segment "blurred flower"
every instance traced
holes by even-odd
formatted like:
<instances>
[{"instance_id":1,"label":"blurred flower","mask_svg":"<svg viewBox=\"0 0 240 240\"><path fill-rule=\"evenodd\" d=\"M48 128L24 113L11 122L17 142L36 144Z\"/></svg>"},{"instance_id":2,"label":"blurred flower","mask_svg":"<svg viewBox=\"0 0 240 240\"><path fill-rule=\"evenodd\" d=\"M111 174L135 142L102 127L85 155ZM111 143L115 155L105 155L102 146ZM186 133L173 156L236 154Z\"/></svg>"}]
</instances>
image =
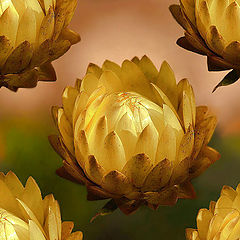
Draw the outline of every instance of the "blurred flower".
<instances>
[{"instance_id":1,"label":"blurred flower","mask_svg":"<svg viewBox=\"0 0 240 240\"><path fill-rule=\"evenodd\" d=\"M235 190L228 186L224 186L222 189L220 198L216 202L212 201L210 204L209 209L200 209L197 218L197 229L186 229L186 238L190 240L211 240L209 239L235 240L240 238L240 186L239 184L236 190Z\"/></svg>"},{"instance_id":2,"label":"blurred flower","mask_svg":"<svg viewBox=\"0 0 240 240\"><path fill-rule=\"evenodd\" d=\"M49 195L42 199L41 192L38 186L32 177L28 179L25 188L21 183L14 173L10 172L6 175L0 172L0 239L29 240L27 239L36 240L45 240L49 239L60 240L82 240L82 233L80 232L71 233L73 228L73 222L62 222L58 202L54 199L53 195Z\"/></svg>"},{"instance_id":3,"label":"blurred flower","mask_svg":"<svg viewBox=\"0 0 240 240\"><path fill-rule=\"evenodd\" d=\"M156 69L150 59L145 56L140 60L136 57L131 61L125 60L121 66L107 60L101 68L93 64L89 65L86 76L82 80L77 80L75 87L67 87L63 94L63 108L53 107L52 112L61 136L50 136L50 141L55 149L64 159L64 166L57 171L59 175L86 185L89 193L88 200L111 198L115 200L106 208L113 208L113 204L127 214L137 209L141 204L145 204L155 209L160 205L174 205L178 198L193 198L195 194L190 180L198 176L215 161L219 158L219 154L207 145L214 131L216 123L216 117L207 115L207 107L195 107L195 100L192 88L186 79L176 84L174 73L165 61L162 65L160 71Z\"/></svg>"},{"instance_id":4,"label":"blurred flower","mask_svg":"<svg viewBox=\"0 0 240 240\"><path fill-rule=\"evenodd\" d=\"M70 22L78 0L4 0L0 2L0 46L1 50L0 59L0 87L4 86L15 91L19 88L28 88L35 87L38 81L52 81L56 80L55 72L51 64L52 61L58 58L68 51L71 45L80 41L79 35L66 28Z\"/></svg>"},{"instance_id":5,"label":"blurred flower","mask_svg":"<svg viewBox=\"0 0 240 240\"><path fill-rule=\"evenodd\" d=\"M198 1L194 0L180 0L180 6L176 5L172 5L170 9L175 19L185 30L185 37L180 38L177 43L182 47L186 49L203 55L207 55L208 59L208 67L209 71L215 71L233 69L233 71L229 73L217 87L231 84L238 80L240 76L240 12L239 1L217 0L202 0Z\"/></svg>"}]
</instances>

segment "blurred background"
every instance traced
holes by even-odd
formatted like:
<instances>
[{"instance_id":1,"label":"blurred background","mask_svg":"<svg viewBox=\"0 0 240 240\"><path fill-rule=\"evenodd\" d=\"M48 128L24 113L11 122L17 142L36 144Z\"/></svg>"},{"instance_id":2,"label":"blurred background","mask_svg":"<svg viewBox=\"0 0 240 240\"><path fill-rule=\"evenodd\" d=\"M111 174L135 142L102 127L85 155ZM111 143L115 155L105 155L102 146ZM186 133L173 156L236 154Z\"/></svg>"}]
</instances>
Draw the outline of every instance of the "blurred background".
<instances>
[{"instance_id":1,"label":"blurred background","mask_svg":"<svg viewBox=\"0 0 240 240\"><path fill-rule=\"evenodd\" d=\"M5 172L11 170L15 172L24 183L30 175L35 178L42 190L43 196L53 192L61 207L63 220L74 220L76 229L83 231L85 239L91 240L144 239L184 239L185 227L195 227L195 221L198 209L208 207L209 201L217 199L224 184L236 187L240 180L239 172L240 166L240 103L238 94L240 90L240 83L219 89L214 94L210 93L214 87L223 77L227 73L208 73L206 63L206 58L186 51L178 47L175 43L178 38L183 35L183 31L172 18L168 10L169 5L178 2L173 0L79 0L79 4L72 22L71 28L80 33L82 40L78 45L73 46L69 52L54 63L58 77L57 83L39 83L37 88L28 90L20 89L17 94L5 89L0 89L0 168ZM83 77L87 67L90 62L100 65L107 59L120 63L125 59L130 59L135 56L143 57L146 53L159 68L162 60L167 60L172 67L178 80L188 78L194 88L198 105L207 105L218 115L219 125L210 146L221 152L222 158L194 182L198 196L197 200L180 200L175 207L161 207L155 212L143 207L136 214L127 217L118 211L110 216L99 218L93 223L89 222L91 218L106 202L87 202L85 188L62 179L55 175L55 171L61 164L61 160L51 148L46 137L56 132L50 113L51 106L61 104L61 95L65 85L74 85L75 79Z\"/></svg>"}]
</instances>

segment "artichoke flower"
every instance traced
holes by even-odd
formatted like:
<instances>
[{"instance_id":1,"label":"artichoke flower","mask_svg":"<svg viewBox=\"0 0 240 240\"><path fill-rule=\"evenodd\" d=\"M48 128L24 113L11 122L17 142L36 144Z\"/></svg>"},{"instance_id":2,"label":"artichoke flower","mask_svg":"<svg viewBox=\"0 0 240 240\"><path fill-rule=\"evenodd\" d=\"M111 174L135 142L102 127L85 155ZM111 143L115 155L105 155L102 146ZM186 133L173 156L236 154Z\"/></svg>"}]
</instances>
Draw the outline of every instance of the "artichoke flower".
<instances>
[{"instance_id":1,"label":"artichoke flower","mask_svg":"<svg viewBox=\"0 0 240 240\"><path fill-rule=\"evenodd\" d=\"M218 202L211 201L209 209L200 209L197 218L197 229L186 229L186 238L189 240L209 240L213 239L228 240L235 240L240 239L240 185L237 186L236 190L228 186L225 186L222 188L221 195L217 201Z\"/></svg>"},{"instance_id":2,"label":"artichoke flower","mask_svg":"<svg viewBox=\"0 0 240 240\"><path fill-rule=\"evenodd\" d=\"M48 195L42 200L41 192L37 184L33 178L29 177L24 187L14 173L10 172L6 175L0 172L0 239L23 240L82 240L82 233L80 232L71 233L74 225L72 222L62 222L60 210L58 203L54 198L52 194Z\"/></svg>"},{"instance_id":3,"label":"artichoke flower","mask_svg":"<svg viewBox=\"0 0 240 240\"><path fill-rule=\"evenodd\" d=\"M4 86L15 92L18 88L30 88L35 87L38 81L56 81L56 76L55 72L51 62L66 53L72 45L80 41L80 36L67 28L73 15L78 0L0 0L0 87Z\"/></svg>"},{"instance_id":4,"label":"artichoke flower","mask_svg":"<svg viewBox=\"0 0 240 240\"><path fill-rule=\"evenodd\" d=\"M150 60L145 55L141 60L135 57L132 61L125 60L121 66L106 60L101 68L93 64L89 65L86 75L82 80L77 80L75 87L67 87L62 96L63 107L53 107L52 111L54 119L61 136L49 136L50 141L53 147L60 155L64 159L62 168L58 169L57 173L64 178L87 185L88 200L106 199L111 198L110 202L103 208L103 212L119 207L125 214L129 214L144 204L154 209L161 205L174 205L178 198L195 198L195 193L190 181L199 175L219 158L219 153L207 146L215 129L216 123L215 116L207 114L207 107L201 106L196 108L193 90L187 80L185 79L176 84L175 76L169 65L164 61L159 72Z\"/></svg>"},{"instance_id":5,"label":"artichoke flower","mask_svg":"<svg viewBox=\"0 0 240 240\"><path fill-rule=\"evenodd\" d=\"M209 71L217 71L233 69L219 84L215 89L220 86L228 85L234 83L239 79L240 75L240 9L240 0L180 0L180 5L174 5L170 6L170 10L176 21L185 29L185 36L177 40L178 45L188 50L207 56Z\"/></svg>"}]
</instances>

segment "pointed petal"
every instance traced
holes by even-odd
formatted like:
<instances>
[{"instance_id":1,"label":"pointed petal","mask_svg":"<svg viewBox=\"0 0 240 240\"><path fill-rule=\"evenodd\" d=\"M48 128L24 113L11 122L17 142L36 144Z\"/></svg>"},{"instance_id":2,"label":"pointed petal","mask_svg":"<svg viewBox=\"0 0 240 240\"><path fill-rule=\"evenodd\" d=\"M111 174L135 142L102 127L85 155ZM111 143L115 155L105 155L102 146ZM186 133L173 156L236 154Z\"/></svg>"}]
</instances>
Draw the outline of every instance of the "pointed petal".
<instances>
[{"instance_id":1,"label":"pointed petal","mask_svg":"<svg viewBox=\"0 0 240 240\"><path fill-rule=\"evenodd\" d=\"M123 174L115 170L110 172L106 175L104 177L101 186L102 184L102 187L111 193L114 193L120 195L126 194L132 190L132 186L127 177Z\"/></svg>"},{"instance_id":2,"label":"pointed petal","mask_svg":"<svg viewBox=\"0 0 240 240\"><path fill-rule=\"evenodd\" d=\"M129 180L137 187L142 187L143 184L146 178L153 166L153 164L151 160L144 154L139 154L135 156L127 162L122 171L124 175L126 175Z\"/></svg>"},{"instance_id":3,"label":"pointed petal","mask_svg":"<svg viewBox=\"0 0 240 240\"><path fill-rule=\"evenodd\" d=\"M150 172L146 178L146 179L142 188L143 191L157 191L159 190L167 184L170 179L172 172L172 165L170 161L166 159L156 165Z\"/></svg>"}]
</instances>

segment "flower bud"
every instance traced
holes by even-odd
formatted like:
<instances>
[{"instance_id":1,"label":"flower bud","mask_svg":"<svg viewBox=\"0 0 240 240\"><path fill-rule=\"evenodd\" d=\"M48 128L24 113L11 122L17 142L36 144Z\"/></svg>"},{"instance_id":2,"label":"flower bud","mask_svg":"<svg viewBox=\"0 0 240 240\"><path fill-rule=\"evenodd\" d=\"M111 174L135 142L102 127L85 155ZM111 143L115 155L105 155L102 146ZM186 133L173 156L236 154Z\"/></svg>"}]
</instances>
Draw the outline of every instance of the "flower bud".
<instances>
[{"instance_id":1,"label":"flower bud","mask_svg":"<svg viewBox=\"0 0 240 240\"><path fill-rule=\"evenodd\" d=\"M216 125L216 117L207 114L207 107L196 107L192 88L186 79L176 84L174 73L165 61L162 65L159 72L150 60L145 56L141 60L135 58L131 61L125 60L121 67L111 61L106 61L101 68L90 64L85 77L81 80L77 80L75 87L67 87L63 94L63 107L53 107L53 115L61 137L51 136L50 140L54 148L64 158L64 166L58 170L58 174L69 179L86 184L89 194L88 199L97 199L112 198L124 213L130 213L143 204L156 209L159 205L174 205L178 198L193 198L195 194L190 181L201 173L219 158L219 154L207 145L210 140Z\"/></svg>"}]
</instances>

